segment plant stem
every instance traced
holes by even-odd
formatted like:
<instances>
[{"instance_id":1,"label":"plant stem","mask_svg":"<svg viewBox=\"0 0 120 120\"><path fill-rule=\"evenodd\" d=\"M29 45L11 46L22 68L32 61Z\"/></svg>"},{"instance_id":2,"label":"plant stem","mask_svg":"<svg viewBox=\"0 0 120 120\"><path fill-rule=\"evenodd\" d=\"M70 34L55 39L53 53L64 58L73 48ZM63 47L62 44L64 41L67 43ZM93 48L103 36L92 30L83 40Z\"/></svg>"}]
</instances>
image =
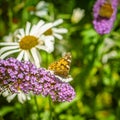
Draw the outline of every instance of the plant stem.
<instances>
[{"instance_id":1,"label":"plant stem","mask_svg":"<svg viewBox=\"0 0 120 120\"><path fill-rule=\"evenodd\" d=\"M24 105L25 104L21 104L21 106L22 112L21 110L22 114L22 120L25 120L25 111L24 110L26 109Z\"/></svg>"},{"instance_id":2,"label":"plant stem","mask_svg":"<svg viewBox=\"0 0 120 120\"><path fill-rule=\"evenodd\" d=\"M34 96L34 99L37 110L38 118L38 120L40 120L40 116L39 109L37 101L36 96Z\"/></svg>"},{"instance_id":3,"label":"plant stem","mask_svg":"<svg viewBox=\"0 0 120 120\"><path fill-rule=\"evenodd\" d=\"M49 103L50 113L49 120L52 120L52 108L51 99L49 95L48 99L49 97Z\"/></svg>"}]
</instances>

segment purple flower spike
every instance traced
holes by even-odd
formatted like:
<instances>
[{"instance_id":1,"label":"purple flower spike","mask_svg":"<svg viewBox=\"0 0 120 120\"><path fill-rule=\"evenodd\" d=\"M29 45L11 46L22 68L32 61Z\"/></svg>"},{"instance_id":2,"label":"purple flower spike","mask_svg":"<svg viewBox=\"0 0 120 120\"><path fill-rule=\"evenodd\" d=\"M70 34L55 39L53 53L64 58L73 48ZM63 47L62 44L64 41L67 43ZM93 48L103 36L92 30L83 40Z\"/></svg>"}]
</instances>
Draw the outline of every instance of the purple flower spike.
<instances>
[{"instance_id":1,"label":"purple flower spike","mask_svg":"<svg viewBox=\"0 0 120 120\"><path fill-rule=\"evenodd\" d=\"M48 71L47 71L44 69L39 69L41 72L40 73L42 77L39 79L43 79L42 80L40 83L43 85L43 89L41 93L43 96L51 95L49 96L51 97L53 101L60 101L58 102L71 101L73 98L74 100L75 95L75 91L74 90L69 84L69 83L62 82ZM44 78L43 76L44 74Z\"/></svg>"},{"instance_id":2,"label":"purple flower spike","mask_svg":"<svg viewBox=\"0 0 120 120\"><path fill-rule=\"evenodd\" d=\"M70 101L75 97L75 93L73 88L67 83L63 83L59 82L61 83L56 83L55 88L55 90L50 92L50 95L54 102L55 101L63 102L66 101Z\"/></svg>"},{"instance_id":3,"label":"purple flower spike","mask_svg":"<svg viewBox=\"0 0 120 120\"><path fill-rule=\"evenodd\" d=\"M102 35L102 34L106 34L110 33L111 30L113 26L114 22L116 18L117 9L118 1L119 0L111 0L111 6L113 10L112 16L110 18L102 17L99 15L99 12L102 5L108 1L106 0L97 0L93 8L93 15L94 19L93 22L94 28L98 33ZM103 11L106 12L108 11Z\"/></svg>"},{"instance_id":4,"label":"purple flower spike","mask_svg":"<svg viewBox=\"0 0 120 120\"><path fill-rule=\"evenodd\" d=\"M54 74L51 73L47 70L42 68L38 68L33 65L32 63L28 62L21 62L16 59L12 58L10 58L6 60L0 60L0 92L5 91L6 89L10 91L11 93L12 94L17 93L15 94L19 94L19 91L24 92L22 93L28 94L31 92L37 95L42 94L40 95L47 96L49 95L53 101L57 101L61 102L68 101L68 102L74 99L75 95L75 92L71 85L68 83L61 82L58 78L56 78Z\"/></svg>"}]
</instances>

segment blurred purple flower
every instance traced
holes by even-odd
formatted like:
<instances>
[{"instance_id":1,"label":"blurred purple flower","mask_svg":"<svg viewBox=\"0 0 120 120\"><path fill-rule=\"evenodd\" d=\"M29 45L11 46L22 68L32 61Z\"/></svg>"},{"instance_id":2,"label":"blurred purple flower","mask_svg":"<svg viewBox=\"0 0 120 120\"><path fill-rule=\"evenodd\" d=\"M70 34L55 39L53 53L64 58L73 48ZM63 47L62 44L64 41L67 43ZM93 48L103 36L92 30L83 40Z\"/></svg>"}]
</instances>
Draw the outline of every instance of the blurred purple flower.
<instances>
[{"instance_id":1,"label":"blurred purple flower","mask_svg":"<svg viewBox=\"0 0 120 120\"><path fill-rule=\"evenodd\" d=\"M110 33L111 30L113 26L114 22L116 18L117 9L118 1L119 0L111 0L111 4L113 11L113 13L111 17L109 18L102 17L99 15L99 11L102 5L108 1L106 0L97 0L93 8L93 14L94 20L93 21L94 29L100 34L106 34ZM108 12L106 11L105 11L103 12Z\"/></svg>"},{"instance_id":2,"label":"blurred purple flower","mask_svg":"<svg viewBox=\"0 0 120 120\"><path fill-rule=\"evenodd\" d=\"M54 101L64 102L65 101L69 101L73 100L75 96L75 92L73 88L67 83L61 82L58 78L54 77L56 76L45 69L35 67L32 63L28 62L21 62L16 59L12 58L8 58L7 60L0 60L0 87L1 92L5 90L6 89L10 91L10 93L14 94L15 93L19 94L19 91L21 91L26 94L28 94L32 91L34 94L38 95L40 94L44 96L48 96L49 95L52 99Z\"/></svg>"}]
</instances>

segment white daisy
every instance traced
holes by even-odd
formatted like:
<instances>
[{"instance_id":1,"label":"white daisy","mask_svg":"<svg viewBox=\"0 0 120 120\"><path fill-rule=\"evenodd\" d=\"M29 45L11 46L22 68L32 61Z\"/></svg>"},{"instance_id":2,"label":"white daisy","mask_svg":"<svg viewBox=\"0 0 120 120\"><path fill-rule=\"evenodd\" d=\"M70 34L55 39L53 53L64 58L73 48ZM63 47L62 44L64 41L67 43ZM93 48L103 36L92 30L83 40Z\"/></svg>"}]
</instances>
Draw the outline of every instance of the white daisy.
<instances>
[{"instance_id":1,"label":"white daisy","mask_svg":"<svg viewBox=\"0 0 120 120\"><path fill-rule=\"evenodd\" d=\"M6 97L7 101L10 102L17 96L18 100L20 103L24 103L26 101L31 99L29 94L25 94L21 91L17 92L19 93L10 94L7 90L1 94L5 97Z\"/></svg>"},{"instance_id":2,"label":"white daisy","mask_svg":"<svg viewBox=\"0 0 120 120\"><path fill-rule=\"evenodd\" d=\"M40 55L38 51L39 49L44 50L50 53L54 50L54 41L53 37L49 36L42 36L44 32L51 28L52 26L52 24L50 23L45 24L45 22L44 21L40 21L35 25L31 26L31 23L27 22L25 31L23 28L18 30L16 34L16 37L15 42L2 42L1 41L0 46L5 46L0 49L0 58L3 59L15 53L18 53L17 58L17 59L21 61L22 59L26 61L30 61L34 63L37 67L40 67Z\"/></svg>"},{"instance_id":3,"label":"white daisy","mask_svg":"<svg viewBox=\"0 0 120 120\"><path fill-rule=\"evenodd\" d=\"M44 1L40 1L36 6L31 8L30 10L30 14L35 15L39 17L43 17L48 15L48 6L49 4L48 3Z\"/></svg>"},{"instance_id":4,"label":"white daisy","mask_svg":"<svg viewBox=\"0 0 120 120\"><path fill-rule=\"evenodd\" d=\"M60 34L64 34L68 32L69 31L65 28L57 28L57 26L61 24L62 22L63 24L63 19L59 19L57 20L52 23L52 27L45 32L44 35L53 37L59 39L60 40L64 37Z\"/></svg>"}]
</instances>

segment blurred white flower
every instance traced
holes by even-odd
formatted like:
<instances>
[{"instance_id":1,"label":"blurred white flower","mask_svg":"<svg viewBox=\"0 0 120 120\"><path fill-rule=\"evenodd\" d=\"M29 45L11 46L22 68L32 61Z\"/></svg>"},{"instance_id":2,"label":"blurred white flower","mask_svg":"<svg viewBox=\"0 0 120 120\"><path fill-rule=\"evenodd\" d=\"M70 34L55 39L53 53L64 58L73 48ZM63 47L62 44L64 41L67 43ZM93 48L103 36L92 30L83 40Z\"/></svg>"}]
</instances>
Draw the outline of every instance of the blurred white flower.
<instances>
[{"instance_id":1,"label":"blurred white flower","mask_svg":"<svg viewBox=\"0 0 120 120\"><path fill-rule=\"evenodd\" d=\"M60 34L64 34L68 32L69 31L65 28L57 28L57 26L63 23L63 19L59 19L57 20L52 23L52 27L45 32L44 35L53 37L54 38L58 38L56 39L62 40L63 38L64 37Z\"/></svg>"},{"instance_id":2,"label":"blurred white flower","mask_svg":"<svg viewBox=\"0 0 120 120\"><path fill-rule=\"evenodd\" d=\"M13 35L14 34L10 33L9 34L3 37L3 40L6 42L13 42Z\"/></svg>"},{"instance_id":3,"label":"blurred white flower","mask_svg":"<svg viewBox=\"0 0 120 120\"><path fill-rule=\"evenodd\" d=\"M109 59L113 58L117 56L117 52L115 50L113 51L112 51L104 55L103 54L102 61L103 63L107 63Z\"/></svg>"},{"instance_id":4,"label":"blurred white flower","mask_svg":"<svg viewBox=\"0 0 120 120\"><path fill-rule=\"evenodd\" d=\"M111 59L117 56L119 54L114 50L111 49L115 46L116 46L115 41L110 38L105 38L104 40L104 44L102 45L104 45L102 49L103 57L102 56L102 61L103 63L107 63L109 59Z\"/></svg>"},{"instance_id":5,"label":"blurred white flower","mask_svg":"<svg viewBox=\"0 0 120 120\"><path fill-rule=\"evenodd\" d=\"M84 10L79 8L75 8L73 11L73 13L71 17L71 22L74 23L78 23L84 16L85 15L85 11Z\"/></svg>"},{"instance_id":6,"label":"blurred white flower","mask_svg":"<svg viewBox=\"0 0 120 120\"><path fill-rule=\"evenodd\" d=\"M31 27L31 23L27 22L25 30L23 28L18 30L16 34L16 37L15 42L1 42L0 45L2 48L0 50L0 58L3 59L15 53L18 53L17 59L21 61L22 59L26 61L30 61L34 63L37 67L40 67L40 60L41 62L40 54L38 50L44 50L49 53L51 53L54 49L54 41L53 37L49 36L42 36L44 33L45 32L52 27L52 24L50 23L45 24L45 22L41 20L36 24L32 26Z\"/></svg>"},{"instance_id":7,"label":"blurred white flower","mask_svg":"<svg viewBox=\"0 0 120 120\"><path fill-rule=\"evenodd\" d=\"M15 30L15 32L13 33L10 32L9 34L4 36L3 39L3 41L8 42L14 42L15 40L16 35L18 31L19 30Z\"/></svg>"},{"instance_id":8,"label":"blurred white flower","mask_svg":"<svg viewBox=\"0 0 120 120\"><path fill-rule=\"evenodd\" d=\"M30 14L34 15L33 14L39 17L43 17L47 15L48 15L48 6L49 4L48 3L44 1L40 1L36 6L31 8L30 13Z\"/></svg>"},{"instance_id":9,"label":"blurred white flower","mask_svg":"<svg viewBox=\"0 0 120 120\"><path fill-rule=\"evenodd\" d=\"M104 43L103 52L107 51L114 46L115 46L115 42L113 40L109 38L105 38L104 41Z\"/></svg>"}]
</instances>

